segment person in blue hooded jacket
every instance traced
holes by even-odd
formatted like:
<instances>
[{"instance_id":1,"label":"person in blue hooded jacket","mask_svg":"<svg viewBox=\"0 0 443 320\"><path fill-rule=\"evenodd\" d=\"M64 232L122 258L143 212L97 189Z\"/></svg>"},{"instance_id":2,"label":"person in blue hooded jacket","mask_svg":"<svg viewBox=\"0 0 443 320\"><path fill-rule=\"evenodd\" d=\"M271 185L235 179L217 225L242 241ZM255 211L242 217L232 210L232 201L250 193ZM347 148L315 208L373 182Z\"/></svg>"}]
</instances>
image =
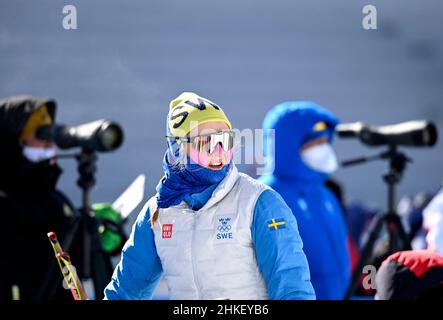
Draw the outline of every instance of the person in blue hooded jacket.
<instances>
[{"instance_id":1,"label":"person in blue hooded jacket","mask_svg":"<svg viewBox=\"0 0 443 320\"><path fill-rule=\"evenodd\" d=\"M123 249L120 262L115 270L111 281L105 290L105 298L110 300L121 299L151 299L161 276L166 277L169 299L315 299L315 294L310 280L309 269L295 218L289 208L279 194L264 184L238 171L233 161L234 132L228 119L220 107L214 103L193 93L185 92L171 102L166 131L168 146L163 162L164 176L157 186L157 194L149 200L141 212Z\"/></svg>"},{"instance_id":2,"label":"person in blue hooded jacket","mask_svg":"<svg viewBox=\"0 0 443 320\"><path fill-rule=\"evenodd\" d=\"M258 179L281 194L297 219L311 273L311 280L316 293L317 299L342 299L344 295L350 279L350 264L347 246L347 232L343 212L335 195L324 185L329 176L338 166L337 160L331 145L338 119L329 111L311 102L295 101L280 104L271 109L266 116L263 123L263 129L274 129L274 141L263 141L268 148L266 154L266 164L269 172Z\"/></svg>"}]
</instances>

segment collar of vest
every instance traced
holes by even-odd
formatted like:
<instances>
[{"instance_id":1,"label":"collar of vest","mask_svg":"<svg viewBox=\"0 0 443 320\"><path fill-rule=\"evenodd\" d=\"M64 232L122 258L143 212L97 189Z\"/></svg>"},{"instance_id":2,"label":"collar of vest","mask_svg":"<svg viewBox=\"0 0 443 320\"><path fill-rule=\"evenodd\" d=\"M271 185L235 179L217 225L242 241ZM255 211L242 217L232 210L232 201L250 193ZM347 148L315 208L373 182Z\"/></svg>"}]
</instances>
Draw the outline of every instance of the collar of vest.
<instances>
[{"instance_id":1,"label":"collar of vest","mask_svg":"<svg viewBox=\"0 0 443 320\"><path fill-rule=\"evenodd\" d=\"M199 211L207 210L208 209L215 205L223 199L231 190L239 178L239 174L237 169L234 163L232 162L229 170L225 177L219 184L213 192L211 197L206 203Z\"/></svg>"},{"instance_id":2,"label":"collar of vest","mask_svg":"<svg viewBox=\"0 0 443 320\"><path fill-rule=\"evenodd\" d=\"M211 196L203 207L199 211L207 210L208 209L215 205L223 199L232 189L239 178L239 174L238 170L233 162L232 162L228 171L225 177L214 190ZM189 208L188 204L183 200L179 205L173 206L176 208ZM155 212L157 208L156 201L153 208L151 205L150 210L151 212ZM158 194L156 194L153 199L157 198Z\"/></svg>"}]
</instances>

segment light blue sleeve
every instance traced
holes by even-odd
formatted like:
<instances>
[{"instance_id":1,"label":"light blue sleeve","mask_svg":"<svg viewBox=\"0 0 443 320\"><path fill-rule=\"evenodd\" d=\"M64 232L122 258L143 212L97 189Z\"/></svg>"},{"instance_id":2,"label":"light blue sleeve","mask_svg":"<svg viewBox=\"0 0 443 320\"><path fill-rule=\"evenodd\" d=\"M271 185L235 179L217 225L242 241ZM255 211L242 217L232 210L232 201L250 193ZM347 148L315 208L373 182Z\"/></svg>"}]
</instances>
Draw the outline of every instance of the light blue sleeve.
<instances>
[{"instance_id":1,"label":"light blue sleeve","mask_svg":"<svg viewBox=\"0 0 443 320\"><path fill-rule=\"evenodd\" d=\"M141 300L152 299L154 291L163 273L160 259L157 253L154 240L154 235L150 225L150 220L149 209L144 208L140 213L136 221L133 226L131 234L122 251L120 263L116 266L113 274L112 279L104 291L105 299L110 300Z\"/></svg>"},{"instance_id":2,"label":"light blue sleeve","mask_svg":"<svg viewBox=\"0 0 443 320\"><path fill-rule=\"evenodd\" d=\"M299 234L297 222L291 210L279 194L273 190L266 190L261 194L256 203L251 231L256 253L257 260L259 268L268 286L268 293L272 300L310 300L315 299L315 293L310 280L310 274L307 259L303 250L303 244Z\"/></svg>"}]
</instances>

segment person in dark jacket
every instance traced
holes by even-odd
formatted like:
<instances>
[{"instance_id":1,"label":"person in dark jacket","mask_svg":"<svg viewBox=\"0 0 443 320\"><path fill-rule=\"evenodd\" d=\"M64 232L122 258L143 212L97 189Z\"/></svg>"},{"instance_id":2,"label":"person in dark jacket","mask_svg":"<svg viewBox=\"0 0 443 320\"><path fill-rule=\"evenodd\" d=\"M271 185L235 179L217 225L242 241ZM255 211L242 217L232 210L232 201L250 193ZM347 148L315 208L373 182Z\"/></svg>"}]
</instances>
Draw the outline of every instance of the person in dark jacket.
<instances>
[{"instance_id":1,"label":"person in dark jacket","mask_svg":"<svg viewBox=\"0 0 443 320\"><path fill-rule=\"evenodd\" d=\"M300 233L304 246L311 274L311 280L316 293L317 299L342 299L350 279L350 262L347 244L347 232L343 212L338 200L325 183L329 176L338 166L337 160L331 145L338 119L331 113L325 109L311 102L302 102L296 101L279 104L269 111L263 122L263 129L274 129L275 141L264 141L267 147L266 156L267 174L262 176L260 180L270 186L284 198L298 221Z\"/></svg>"},{"instance_id":2,"label":"person in dark jacket","mask_svg":"<svg viewBox=\"0 0 443 320\"><path fill-rule=\"evenodd\" d=\"M0 301L15 299L27 300L46 299L72 299L69 290L64 290L55 257L47 237L48 231L55 231L61 239L70 221L75 215L72 203L55 187L61 171L55 160L55 143L38 139L35 133L40 126L53 124L56 111L56 103L52 100L42 100L29 96L15 96L0 101L0 219L0 240L2 247L0 258ZM56 267L55 272L48 278L49 269ZM55 295L50 295L54 287Z\"/></svg>"},{"instance_id":3,"label":"person in dark jacket","mask_svg":"<svg viewBox=\"0 0 443 320\"><path fill-rule=\"evenodd\" d=\"M375 298L377 300L443 300L443 257L436 252L431 250L410 250L397 252L389 256L382 264L377 273L375 281L377 292Z\"/></svg>"}]
</instances>

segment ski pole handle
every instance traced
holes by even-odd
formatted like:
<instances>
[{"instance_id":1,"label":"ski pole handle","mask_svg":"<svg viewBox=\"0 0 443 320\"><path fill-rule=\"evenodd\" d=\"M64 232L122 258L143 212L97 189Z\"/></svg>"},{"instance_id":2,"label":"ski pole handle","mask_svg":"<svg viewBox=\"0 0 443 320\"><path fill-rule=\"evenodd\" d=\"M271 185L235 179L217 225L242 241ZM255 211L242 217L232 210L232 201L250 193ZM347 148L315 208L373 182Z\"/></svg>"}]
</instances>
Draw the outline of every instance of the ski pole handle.
<instances>
[{"instance_id":1,"label":"ski pole handle","mask_svg":"<svg viewBox=\"0 0 443 320\"><path fill-rule=\"evenodd\" d=\"M69 254L65 253L62 249L57 237L57 235L53 232L49 232L47 235L52 246L59 266L65 281L71 292L75 300L88 300L86 293L80 280L72 265Z\"/></svg>"},{"instance_id":2,"label":"ski pole handle","mask_svg":"<svg viewBox=\"0 0 443 320\"><path fill-rule=\"evenodd\" d=\"M47 235L52 245L55 252L56 257L58 256L56 255L63 252L63 251L58 240L57 235L53 232L49 232Z\"/></svg>"}]
</instances>

